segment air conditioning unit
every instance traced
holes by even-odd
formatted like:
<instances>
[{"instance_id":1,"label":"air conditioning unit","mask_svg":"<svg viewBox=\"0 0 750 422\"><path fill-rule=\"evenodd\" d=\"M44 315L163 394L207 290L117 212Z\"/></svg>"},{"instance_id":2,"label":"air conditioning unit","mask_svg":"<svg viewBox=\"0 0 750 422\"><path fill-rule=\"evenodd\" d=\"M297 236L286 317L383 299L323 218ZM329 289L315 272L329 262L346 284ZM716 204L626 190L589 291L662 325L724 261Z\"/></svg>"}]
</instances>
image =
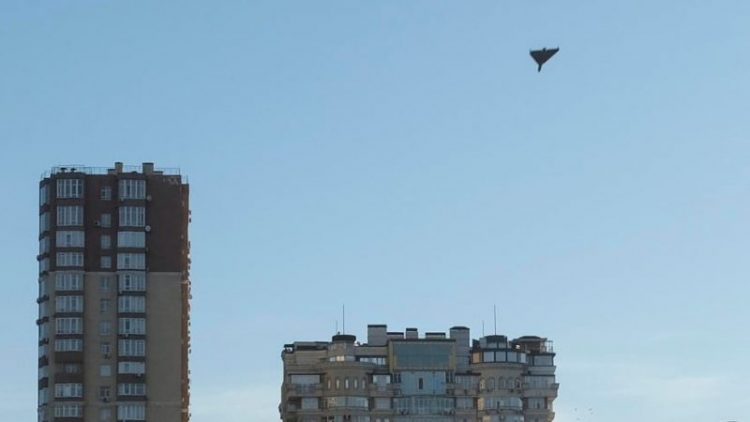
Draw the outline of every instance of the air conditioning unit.
<instances>
[{"instance_id":1,"label":"air conditioning unit","mask_svg":"<svg viewBox=\"0 0 750 422\"><path fill-rule=\"evenodd\" d=\"M95 226L97 227L101 227L101 222L98 220L97 219L94 223Z\"/></svg>"},{"instance_id":2,"label":"air conditioning unit","mask_svg":"<svg viewBox=\"0 0 750 422\"><path fill-rule=\"evenodd\" d=\"M146 195L145 199L149 202L152 201L152 196L150 195Z\"/></svg>"}]
</instances>

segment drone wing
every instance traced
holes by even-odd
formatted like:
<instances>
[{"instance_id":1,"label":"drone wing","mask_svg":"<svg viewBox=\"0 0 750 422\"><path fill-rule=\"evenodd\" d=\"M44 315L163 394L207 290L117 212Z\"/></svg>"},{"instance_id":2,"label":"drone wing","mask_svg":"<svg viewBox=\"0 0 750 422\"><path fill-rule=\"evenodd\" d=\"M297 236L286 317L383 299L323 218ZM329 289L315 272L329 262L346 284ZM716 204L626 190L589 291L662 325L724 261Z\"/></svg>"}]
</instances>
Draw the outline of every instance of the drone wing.
<instances>
[{"instance_id":1,"label":"drone wing","mask_svg":"<svg viewBox=\"0 0 750 422\"><path fill-rule=\"evenodd\" d=\"M541 70L542 65L555 55L559 50L559 48L549 49L545 49L539 50L531 50L530 53L531 56L539 66L539 70Z\"/></svg>"}]
</instances>

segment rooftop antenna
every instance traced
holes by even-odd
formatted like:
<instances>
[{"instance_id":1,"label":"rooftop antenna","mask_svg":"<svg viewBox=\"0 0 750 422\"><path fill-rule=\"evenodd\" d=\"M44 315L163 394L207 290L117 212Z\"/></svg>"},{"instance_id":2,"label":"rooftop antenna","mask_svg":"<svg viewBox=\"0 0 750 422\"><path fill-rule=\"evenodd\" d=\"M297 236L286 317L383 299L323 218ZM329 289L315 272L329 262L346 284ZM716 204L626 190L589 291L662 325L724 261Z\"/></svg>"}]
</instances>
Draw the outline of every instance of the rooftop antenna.
<instances>
[{"instance_id":1,"label":"rooftop antenna","mask_svg":"<svg viewBox=\"0 0 750 422\"><path fill-rule=\"evenodd\" d=\"M482 321L482 337L486 336L485 335L485 323L483 319Z\"/></svg>"},{"instance_id":2,"label":"rooftop antenna","mask_svg":"<svg viewBox=\"0 0 750 422\"><path fill-rule=\"evenodd\" d=\"M496 309L496 305L493 304L493 308L494 326L494 334L497 335L497 318Z\"/></svg>"},{"instance_id":3,"label":"rooftop antenna","mask_svg":"<svg viewBox=\"0 0 750 422\"><path fill-rule=\"evenodd\" d=\"M345 327L345 304L342 304L342 334L346 334Z\"/></svg>"},{"instance_id":4,"label":"rooftop antenna","mask_svg":"<svg viewBox=\"0 0 750 422\"><path fill-rule=\"evenodd\" d=\"M337 319L335 323L336 328L335 331L336 335L340 334L339 333L338 327L338 323L339 323Z\"/></svg>"}]
</instances>

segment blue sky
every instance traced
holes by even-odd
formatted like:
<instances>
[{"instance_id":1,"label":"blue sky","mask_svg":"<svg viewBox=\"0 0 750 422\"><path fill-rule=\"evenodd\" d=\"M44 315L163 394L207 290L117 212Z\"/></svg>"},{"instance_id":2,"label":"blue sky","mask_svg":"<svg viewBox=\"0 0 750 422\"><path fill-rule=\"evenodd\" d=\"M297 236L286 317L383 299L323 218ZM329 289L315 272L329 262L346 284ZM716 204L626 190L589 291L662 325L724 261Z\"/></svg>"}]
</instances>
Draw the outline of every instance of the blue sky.
<instances>
[{"instance_id":1,"label":"blue sky","mask_svg":"<svg viewBox=\"0 0 750 422\"><path fill-rule=\"evenodd\" d=\"M555 340L560 388L556 408L558 421L718 421L747 419L748 296L750 217L750 77L750 4L746 1L465 1L87 1L5 0L0 3L0 138L5 158L2 173L6 193L0 211L5 233L0 252L5 270L5 335L0 338L0 358L4 363L0 399L4 421L34 420L36 401L36 188L40 173L58 163L105 166L117 161L180 167L191 183L193 284L192 421L277 421L283 343L327 338L333 333L342 303L347 303L347 329L363 337L367 322L437 331L464 324L478 337L484 320L490 328L493 304L498 304L498 330L511 336L538 334ZM527 50L545 46L562 49L538 74Z\"/></svg>"}]
</instances>

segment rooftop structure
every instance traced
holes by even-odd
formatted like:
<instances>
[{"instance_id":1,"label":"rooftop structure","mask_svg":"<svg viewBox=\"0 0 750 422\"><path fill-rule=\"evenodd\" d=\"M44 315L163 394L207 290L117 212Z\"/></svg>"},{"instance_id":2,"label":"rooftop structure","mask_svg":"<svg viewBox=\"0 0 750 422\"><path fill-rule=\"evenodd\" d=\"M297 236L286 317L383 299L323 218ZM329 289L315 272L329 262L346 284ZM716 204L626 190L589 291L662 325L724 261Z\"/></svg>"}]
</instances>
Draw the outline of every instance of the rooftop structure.
<instances>
[{"instance_id":1,"label":"rooftop structure","mask_svg":"<svg viewBox=\"0 0 750 422\"><path fill-rule=\"evenodd\" d=\"M283 422L547 422L554 420L553 403L559 387L556 381L552 342L542 337L526 336L510 340L504 335L492 335L470 341L470 330L465 327L453 327L447 332L427 332L421 337L416 328L408 328L402 332L389 332L386 325L369 325L366 343L359 343L354 335L336 334L330 341L296 342L285 345L282 354L284 373L281 395L280 415Z\"/></svg>"}]
</instances>

